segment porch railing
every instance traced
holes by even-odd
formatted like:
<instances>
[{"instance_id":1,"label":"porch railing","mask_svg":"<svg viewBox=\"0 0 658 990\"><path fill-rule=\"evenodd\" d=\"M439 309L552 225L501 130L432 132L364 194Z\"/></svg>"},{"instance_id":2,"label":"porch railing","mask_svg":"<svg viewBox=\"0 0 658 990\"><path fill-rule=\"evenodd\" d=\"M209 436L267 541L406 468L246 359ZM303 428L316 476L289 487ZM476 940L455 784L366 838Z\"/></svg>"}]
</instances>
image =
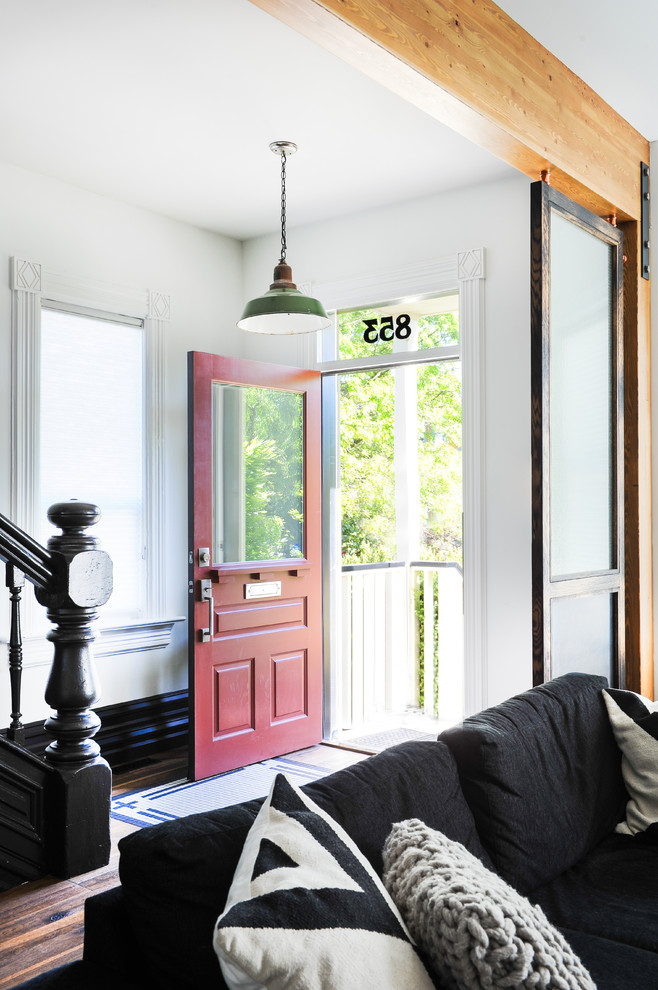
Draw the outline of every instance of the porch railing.
<instances>
[{"instance_id":1,"label":"porch railing","mask_svg":"<svg viewBox=\"0 0 658 990\"><path fill-rule=\"evenodd\" d=\"M463 571L459 563L415 561L343 566L341 596L342 728L359 728L385 712L415 709L447 722L460 720L463 711Z\"/></svg>"},{"instance_id":2,"label":"porch railing","mask_svg":"<svg viewBox=\"0 0 658 990\"><path fill-rule=\"evenodd\" d=\"M0 559L6 563L6 583L10 593L9 659L12 717L5 736L0 736L0 869L6 878L29 879L47 872L64 877L77 875L107 864L110 850L109 827L111 771L93 738L101 721L91 707L98 699L91 645L95 637L90 624L98 617L98 608L109 599L112 589L112 562L93 536L85 531L101 517L97 506L72 500L51 506L47 518L62 531L51 538L46 549L0 513ZM36 598L46 609L52 628L47 638L53 643L53 661L44 696L52 711L44 726L53 738L41 759L24 750L21 705L22 648L20 616L21 597L26 580L34 585Z\"/></svg>"}]
</instances>

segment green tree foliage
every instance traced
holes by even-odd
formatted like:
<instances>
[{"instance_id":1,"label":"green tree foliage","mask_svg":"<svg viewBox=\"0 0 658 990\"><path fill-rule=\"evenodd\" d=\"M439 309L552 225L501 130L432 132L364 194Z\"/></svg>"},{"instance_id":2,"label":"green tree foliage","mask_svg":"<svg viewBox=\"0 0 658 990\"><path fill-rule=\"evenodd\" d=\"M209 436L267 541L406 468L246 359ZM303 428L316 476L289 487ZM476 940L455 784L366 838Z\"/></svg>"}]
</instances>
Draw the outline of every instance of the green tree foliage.
<instances>
[{"instance_id":1,"label":"green tree foliage","mask_svg":"<svg viewBox=\"0 0 658 990\"><path fill-rule=\"evenodd\" d=\"M437 719L439 714L438 675L439 619L438 612L439 608L438 581L436 572L431 570L421 571L415 571L413 594L415 617L417 664L418 702L420 709L426 709L425 686L425 664L426 660L425 635L425 607L426 591L431 581L432 587L433 612L431 624L432 640L427 655L431 660L433 671L431 684L433 684L432 713Z\"/></svg>"},{"instance_id":2,"label":"green tree foliage","mask_svg":"<svg viewBox=\"0 0 658 990\"><path fill-rule=\"evenodd\" d=\"M437 365L428 365L418 368L418 428L419 451L418 456L422 528L421 535L421 559L437 561L462 561L461 517L462 513L461 384L458 366L451 362Z\"/></svg>"},{"instance_id":3,"label":"green tree foliage","mask_svg":"<svg viewBox=\"0 0 658 990\"><path fill-rule=\"evenodd\" d=\"M342 560L344 564L382 562L395 559L395 479L393 466L394 446L393 422L394 412L393 380L390 371L377 370L340 376L341 481L342 517ZM341 357L362 357L363 319L378 316L369 310L340 314Z\"/></svg>"},{"instance_id":4,"label":"green tree foliage","mask_svg":"<svg viewBox=\"0 0 658 990\"><path fill-rule=\"evenodd\" d=\"M245 554L247 560L278 559L303 556L303 465L302 398L300 394L248 386L244 391L244 438L243 442L245 481Z\"/></svg>"},{"instance_id":5,"label":"green tree foliage","mask_svg":"<svg viewBox=\"0 0 658 990\"><path fill-rule=\"evenodd\" d=\"M396 559L395 530L394 418L394 371L375 370L340 376L342 535L342 563L374 563ZM421 537L421 558L434 561L452 560L461 562L461 375L458 361L417 366L418 454L422 528ZM453 313L425 316L418 321L419 347L442 346L459 342L459 327ZM341 314L339 320L340 355L344 358L363 356L363 320L380 316L376 311L360 310Z\"/></svg>"}]
</instances>

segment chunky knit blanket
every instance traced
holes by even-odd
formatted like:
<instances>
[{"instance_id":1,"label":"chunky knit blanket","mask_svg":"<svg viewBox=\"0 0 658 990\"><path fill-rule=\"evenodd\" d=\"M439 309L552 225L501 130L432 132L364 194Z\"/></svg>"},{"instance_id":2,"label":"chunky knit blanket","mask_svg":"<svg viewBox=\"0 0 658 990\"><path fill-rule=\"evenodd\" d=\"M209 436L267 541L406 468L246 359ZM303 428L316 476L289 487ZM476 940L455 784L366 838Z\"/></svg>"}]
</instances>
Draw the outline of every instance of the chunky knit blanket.
<instances>
[{"instance_id":1,"label":"chunky knit blanket","mask_svg":"<svg viewBox=\"0 0 658 990\"><path fill-rule=\"evenodd\" d=\"M395 824L384 848L384 882L415 941L445 985L456 990L484 990L490 988L513 990L596 990L595 984L560 932L551 925L543 912L487 868L461 845L415 819Z\"/></svg>"}]
</instances>

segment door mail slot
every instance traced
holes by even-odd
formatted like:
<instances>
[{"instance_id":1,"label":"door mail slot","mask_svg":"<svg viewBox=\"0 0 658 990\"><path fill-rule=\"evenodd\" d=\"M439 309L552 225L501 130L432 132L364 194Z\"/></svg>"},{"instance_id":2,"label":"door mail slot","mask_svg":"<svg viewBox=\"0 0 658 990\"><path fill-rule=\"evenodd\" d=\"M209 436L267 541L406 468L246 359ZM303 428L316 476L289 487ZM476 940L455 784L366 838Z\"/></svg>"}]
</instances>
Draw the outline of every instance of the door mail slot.
<instances>
[{"instance_id":1,"label":"door mail slot","mask_svg":"<svg viewBox=\"0 0 658 990\"><path fill-rule=\"evenodd\" d=\"M272 582L252 583L245 584L245 599L259 599L281 597L281 581L270 581Z\"/></svg>"}]
</instances>

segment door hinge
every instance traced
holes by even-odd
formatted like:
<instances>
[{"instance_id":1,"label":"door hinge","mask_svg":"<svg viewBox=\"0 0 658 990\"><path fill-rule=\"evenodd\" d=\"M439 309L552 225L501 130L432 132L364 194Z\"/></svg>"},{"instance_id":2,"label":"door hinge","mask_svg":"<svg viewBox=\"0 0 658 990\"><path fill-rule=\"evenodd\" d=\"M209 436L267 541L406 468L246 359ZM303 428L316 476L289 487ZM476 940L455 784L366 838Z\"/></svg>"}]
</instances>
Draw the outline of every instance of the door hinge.
<instances>
[{"instance_id":1,"label":"door hinge","mask_svg":"<svg viewBox=\"0 0 658 990\"><path fill-rule=\"evenodd\" d=\"M650 167L646 164L641 162L641 274L644 279L650 280Z\"/></svg>"}]
</instances>

